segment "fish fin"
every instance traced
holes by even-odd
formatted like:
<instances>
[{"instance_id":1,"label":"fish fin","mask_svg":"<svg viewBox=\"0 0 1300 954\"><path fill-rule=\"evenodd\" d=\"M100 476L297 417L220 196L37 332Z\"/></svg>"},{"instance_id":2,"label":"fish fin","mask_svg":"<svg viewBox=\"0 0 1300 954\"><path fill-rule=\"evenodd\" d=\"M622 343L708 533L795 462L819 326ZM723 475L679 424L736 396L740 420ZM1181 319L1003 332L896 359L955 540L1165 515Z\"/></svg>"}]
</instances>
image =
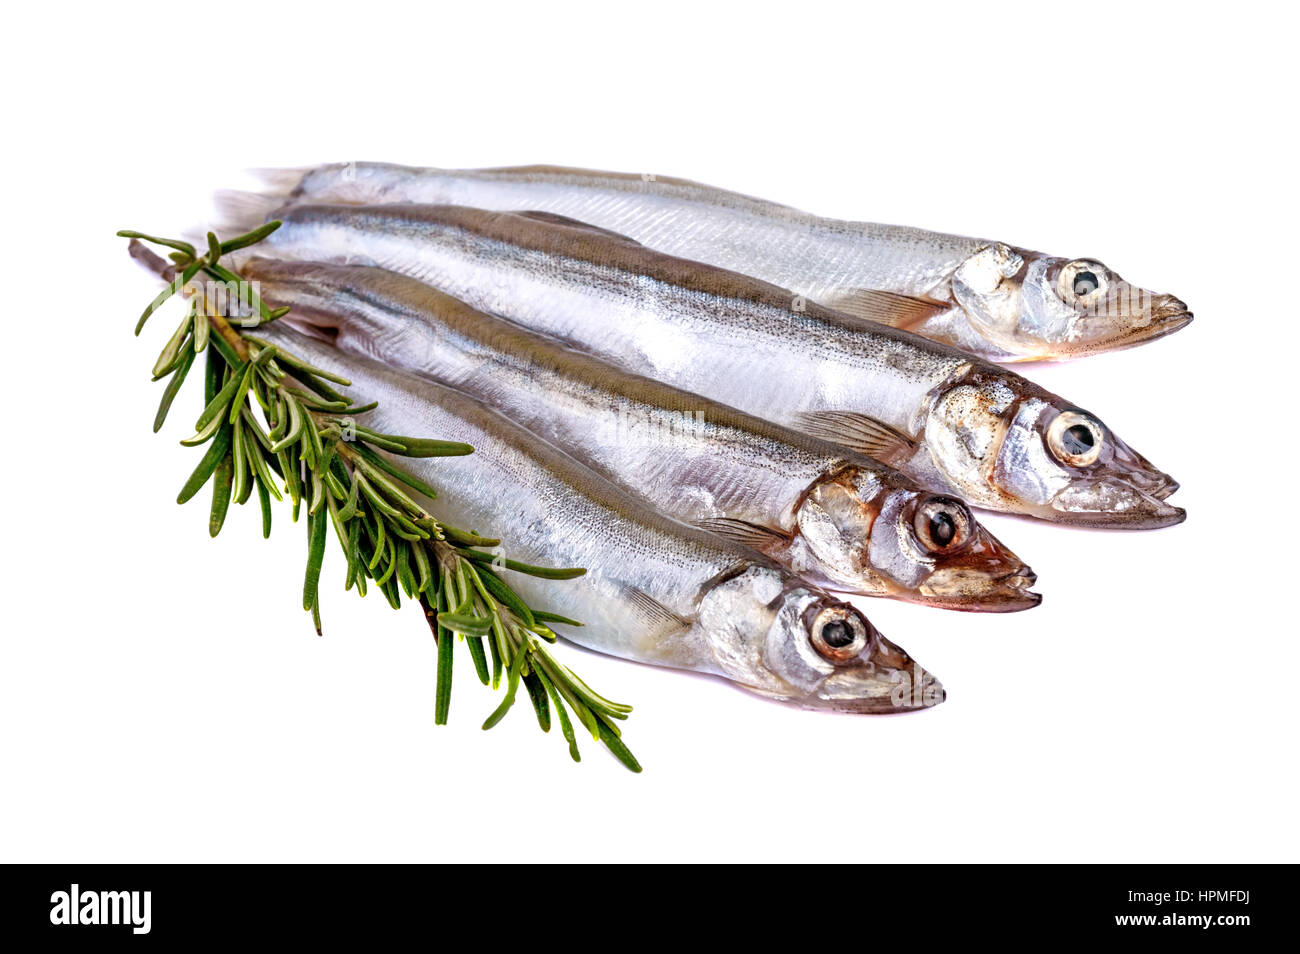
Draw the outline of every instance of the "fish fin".
<instances>
[{"instance_id":1,"label":"fish fin","mask_svg":"<svg viewBox=\"0 0 1300 954\"><path fill-rule=\"evenodd\" d=\"M247 170L249 176L257 180L265 193L278 197L282 205L302 195L304 182L308 174L327 167L304 167L273 168L261 167Z\"/></svg>"},{"instance_id":2,"label":"fish fin","mask_svg":"<svg viewBox=\"0 0 1300 954\"><path fill-rule=\"evenodd\" d=\"M848 411L821 411L795 414L796 427L810 435L839 444L889 464L905 459L915 450L917 443L913 438L887 424L864 414Z\"/></svg>"},{"instance_id":3,"label":"fish fin","mask_svg":"<svg viewBox=\"0 0 1300 954\"><path fill-rule=\"evenodd\" d=\"M788 543L788 537L776 530L740 519L724 517L710 518L697 522L697 526L702 529L767 554L775 545Z\"/></svg>"},{"instance_id":4,"label":"fish fin","mask_svg":"<svg viewBox=\"0 0 1300 954\"><path fill-rule=\"evenodd\" d=\"M904 330L916 327L949 309L949 304L931 299L869 289L851 289L826 299L819 299L824 306L860 318Z\"/></svg>"},{"instance_id":5,"label":"fish fin","mask_svg":"<svg viewBox=\"0 0 1300 954\"><path fill-rule=\"evenodd\" d=\"M540 222L584 230L606 238L615 239L632 246L643 247L641 243L623 234L576 219L556 213L537 210L526 210L512 213L513 214Z\"/></svg>"},{"instance_id":6,"label":"fish fin","mask_svg":"<svg viewBox=\"0 0 1300 954\"><path fill-rule=\"evenodd\" d=\"M633 588L629 590L630 599L645 619L660 626L666 626L674 630L686 628L691 625L691 621L677 613L640 589Z\"/></svg>"},{"instance_id":7,"label":"fish fin","mask_svg":"<svg viewBox=\"0 0 1300 954\"><path fill-rule=\"evenodd\" d=\"M277 193L262 193L234 190L220 190L213 197L214 214L212 228L223 240L244 234L255 229L273 218L273 214L286 206L287 196Z\"/></svg>"}]
</instances>

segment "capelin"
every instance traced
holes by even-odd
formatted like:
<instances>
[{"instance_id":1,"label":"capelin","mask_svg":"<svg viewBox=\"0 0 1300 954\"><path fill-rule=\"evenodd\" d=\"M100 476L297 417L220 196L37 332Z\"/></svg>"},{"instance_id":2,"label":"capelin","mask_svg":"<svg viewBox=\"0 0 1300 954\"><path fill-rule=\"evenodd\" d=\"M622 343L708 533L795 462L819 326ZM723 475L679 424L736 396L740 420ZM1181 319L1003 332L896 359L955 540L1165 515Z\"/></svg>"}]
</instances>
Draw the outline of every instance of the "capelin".
<instances>
[{"instance_id":1,"label":"capelin","mask_svg":"<svg viewBox=\"0 0 1300 954\"><path fill-rule=\"evenodd\" d=\"M971 325L989 340L1023 360L1055 360L1127 348L1173 333L1193 320L1187 305L1171 295L1154 293L1130 283L1093 258L1069 260L995 243L976 252L958 267L952 278L952 293Z\"/></svg>"},{"instance_id":2,"label":"capelin","mask_svg":"<svg viewBox=\"0 0 1300 954\"><path fill-rule=\"evenodd\" d=\"M904 650L883 637L861 613L848 604L806 591L789 595L769 630L765 660L786 689L782 697L803 707L866 714L880 714L927 708L944 701L944 690L936 678L914 661Z\"/></svg>"},{"instance_id":3,"label":"capelin","mask_svg":"<svg viewBox=\"0 0 1300 954\"><path fill-rule=\"evenodd\" d=\"M813 645L834 667L814 690L799 700L804 707L867 714L882 714L929 708L944 701L946 694L940 682L901 648L884 637L851 606L820 606L805 611ZM865 627L866 635L858 641L859 626Z\"/></svg>"},{"instance_id":4,"label":"capelin","mask_svg":"<svg viewBox=\"0 0 1300 954\"><path fill-rule=\"evenodd\" d=\"M702 593L694 634L708 644L713 660L713 670L759 694L803 707L862 713L886 713L933 706L945 698L940 684L898 647L884 638L858 610L774 566L748 564L720 576Z\"/></svg>"},{"instance_id":5,"label":"capelin","mask_svg":"<svg viewBox=\"0 0 1300 954\"><path fill-rule=\"evenodd\" d=\"M1118 529L1151 529L1178 523L1186 517L1182 510L1163 502L1179 485L1126 444L1095 416L1013 374L976 367L935 396L925 422L925 465L934 467L935 477L975 506L1032 516L1059 523Z\"/></svg>"},{"instance_id":6,"label":"capelin","mask_svg":"<svg viewBox=\"0 0 1300 954\"><path fill-rule=\"evenodd\" d=\"M800 574L831 589L865 595L882 596L943 608L973 611L1008 612L1037 606L1042 597L1028 591L1036 578L1026 565L979 523L963 501L886 481L881 474L851 465L819 481L804 496L795 514L797 529L789 551L789 563Z\"/></svg>"},{"instance_id":7,"label":"capelin","mask_svg":"<svg viewBox=\"0 0 1300 954\"><path fill-rule=\"evenodd\" d=\"M1038 399L1023 400L1004 437L994 473L1002 487L1018 495L1028 513L1061 523L1107 529L1158 529L1183 522L1186 512L1164 501L1179 485L1129 446L1088 411Z\"/></svg>"}]
</instances>

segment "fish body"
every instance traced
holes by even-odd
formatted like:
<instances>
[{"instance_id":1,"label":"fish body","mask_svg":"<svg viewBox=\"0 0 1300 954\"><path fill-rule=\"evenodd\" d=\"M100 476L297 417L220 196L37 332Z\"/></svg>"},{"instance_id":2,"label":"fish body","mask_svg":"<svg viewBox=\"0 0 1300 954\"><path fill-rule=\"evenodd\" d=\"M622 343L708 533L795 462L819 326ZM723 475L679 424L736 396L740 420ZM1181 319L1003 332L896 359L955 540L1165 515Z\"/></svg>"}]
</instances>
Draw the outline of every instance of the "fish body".
<instances>
[{"instance_id":1,"label":"fish body","mask_svg":"<svg viewBox=\"0 0 1300 954\"><path fill-rule=\"evenodd\" d=\"M478 309L501 316L594 354L610 363L771 421L861 451L906 473L927 489L960 497L974 506L1092 527L1151 528L1180 522L1186 514L1164 500L1178 485L1125 444L1096 416L1010 371L925 338L829 309L751 277L656 252L628 239L543 213L492 212L455 206L379 206L293 205L276 212L284 224L259 247L263 254L280 259L375 265L414 277Z\"/></svg>"},{"instance_id":2,"label":"fish body","mask_svg":"<svg viewBox=\"0 0 1300 954\"><path fill-rule=\"evenodd\" d=\"M456 204L491 210L552 212L614 231L660 251L760 278L827 306L899 326L996 362L1069 358L1136 345L1178 330L1192 319L1186 305L1172 296L1156 294L1130 284L1097 260L1055 257L996 241L904 227L824 218L779 204L681 179L547 166L468 170L416 168L380 163L350 163L324 166L289 176L286 184L293 202L315 202Z\"/></svg>"},{"instance_id":3,"label":"fish body","mask_svg":"<svg viewBox=\"0 0 1300 954\"><path fill-rule=\"evenodd\" d=\"M399 460L400 464L439 489L439 498L427 504L434 516L460 526L505 534L510 557L534 564L586 567L586 576L562 583L511 574L510 583L531 604L583 622L564 636L591 649L642 662L721 676L766 696L808 707L860 712L888 712L942 702L942 688L902 650L880 635L861 613L793 575L755 551L669 519L562 452L487 407L453 389L402 373L274 325L262 336L316 366L348 378L358 399L379 402L361 421L385 432L432 434L474 446L469 457Z\"/></svg>"},{"instance_id":4,"label":"fish body","mask_svg":"<svg viewBox=\"0 0 1300 954\"><path fill-rule=\"evenodd\" d=\"M1027 591L1035 577L1026 565L979 524L961 501L930 494L900 473L868 457L751 416L702 397L620 369L551 339L474 309L414 279L374 267L327 265L252 259L242 269L269 301L292 308L293 320L329 329L338 348L439 380L477 398L641 496L662 513L748 543L820 586L867 595L888 596L954 609L1009 611L1036 606L1040 597Z\"/></svg>"}]
</instances>

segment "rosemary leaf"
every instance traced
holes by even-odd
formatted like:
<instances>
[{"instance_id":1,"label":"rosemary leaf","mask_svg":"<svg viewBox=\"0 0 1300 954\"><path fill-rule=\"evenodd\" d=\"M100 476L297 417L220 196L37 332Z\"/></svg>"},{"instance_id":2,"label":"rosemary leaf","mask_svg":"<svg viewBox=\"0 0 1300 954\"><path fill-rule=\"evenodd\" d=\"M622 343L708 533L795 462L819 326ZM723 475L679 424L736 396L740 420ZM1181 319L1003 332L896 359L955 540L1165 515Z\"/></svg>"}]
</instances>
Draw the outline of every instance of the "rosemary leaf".
<instances>
[{"instance_id":1,"label":"rosemary leaf","mask_svg":"<svg viewBox=\"0 0 1300 954\"><path fill-rule=\"evenodd\" d=\"M240 389L245 379L246 367L240 367L231 375L226 383L218 393L204 409L195 424L196 431L202 432L212 420L220 416Z\"/></svg>"},{"instance_id":2,"label":"rosemary leaf","mask_svg":"<svg viewBox=\"0 0 1300 954\"><path fill-rule=\"evenodd\" d=\"M149 317L187 284L198 272L201 266L197 263L184 268L180 276L169 284L145 309L138 321L134 332L136 336L140 334ZM186 243L179 243L187 246L190 250L190 256L193 257L193 248ZM122 233L117 233L126 237L136 237L135 235L127 236Z\"/></svg>"},{"instance_id":3,"label":"rosemary leaf","mask_svg":"<svg viewBox=\"0 0 1300 954\"><path fill-rule=\"evenodd\" d=\"M193 497L206 482L229 451L231 436L230 427L218 427L215 439L177 496L177 503L183 504Z\"/></svg>"},{"instance_id":4,"label":"rosemary leaf","mask_svg":"<svg viewBox=\"0 0 1300 954\"><path fill-rule=\"evenodd\" d=\"M272 513L270 503L270 496L275 486L266 484L258 474L256 482L262 518L263 539L269 539L272 525ZM280 499L277 491L276 498Z\"/></svg>"},{"instance_id":5,"label":"rosemary leaf","mask_svg":"<svg viewBox=\"0 0 1300 954\"><path fill-rule=\"evenodd\" d=\"M186 378L195 358L195 350L186 349L184 356L166 384L153 424L153 430L156 434L163 425L172 404Z\"/></svg>"},{"instance_id":6,"label":"rosemary leaf","mask_svg":"<svg viewBox=\"0 0 1300 954\"><path fill-rule=\"evenodd\" d=\"M307 519L308 537L308 556L303 591L303 603L304 609L318 608L318 585L324 553L325 535L327 520L325 515L308 513Z\"/></svg>"},{"instance_id":7,"label":"rosemary leaf","mask_svg":"<svg viewBox=\"0 0 1300 954\"><path fill-rule=\"evenodd\" d=\"M600 739L619 761L632 771L638 773L642 772L642 767L631 752L607 722L602 719L597 722Z\"/></svg>"},{"instance_id":8,"label":"rosemary leaf","mask_svg":"<svg viewBox=\"0 0 1300 954\"><path fill-rule=\"evenodd\" d=\"M551 682L546 676L542 670L538 669L534 671L550 697L553 706L560 724L562 735L568 744L569 752L573 761L580 762L581 758L572 724L569 718L563 702Z\"/></svg>"},{"instance_id":9,"label":"rosemary leaf","mask_svg":"<svg viewBox=\"0 0 1300 954\"><path fill-rule=\"evenodd\" d=\"M460 547L492 547L500 545L501 539L478 536L476 533L463 531L453 527L443 525L442 529L446 540Z\"/></svg>"},{"instance_id":10,"label":"rosemary leaf","mask_svg":"<svg viewBox=\"0 0 1300 954\"><path fill-rule=\"evenodd\" d=\"M477 675L480 681L485 686L489 686L491 679L487 663L486 653L482 639L478 637L465 637L465 641L470 651Z\"/></svg>"},{"instance_id":11,"label":"rosemary leaf","mask_svg":"<svg viewBox=\"0 0 1300 954\"><path fill-rule=\"evenodd\" d=\"M551 721L547 693L536 671L530 671L522 676L523 683L528 693L536 714L539 726L543 732L550 732Z\"/></svg>"},{"instance_id":12,"label":"rosemary leaf","mask_svg":"<svg viewBox=\"0 0 1300 954\"><path fill-rule=\"evenodd\" d=\"M196 308L192 314L193 328L194 352L199 353L203 352L207 346L210 336L211 324L207 316Z\"/></svg>"},{"instance_id":13,"label":"rosemary leaf","mask_svg":"<svg viewBox=\"0 0 1300 954\"><path fill-rule=\"evenodd\" d=\"M504 558L497 554L486 553L475 550L463 550L461 554L476 562L497 565L529 575L541 578L557 580L565 580L583 576L586 572L586 568L555 568L536 566Z\"/></svg>"},{"instance_id":14,"label":"rosemary leaf","mask_svg":"<svg viewBox=\"0 0 1300 954\"><path fill-rule=\"evenodd\" d=\"M232 455L234 462L234 471L232 497L236 502L243 503L247 489L248 471L248 462L244 442L244 431L242 419L236 417L233 422L232 427L233 438L232 443Z\"/></svg>"},{"instance_id":15,"label":"rosemary leaf","mask_svg":"<svg viewBox=\"0 0 1300 954\"><path fill-rule=\"evenodd\" d=\"M209 534L214 538L219 534L224 524L232 494L233 462L231 455L225 454L215 469L213 484L213 494L209 522Z\"/></svg>"},{"instance_id":16,"label":"rosemary leaf","mask_svg":"<svg viewBox=\"0 0 1300 954\"><path fill-rule=\"evenodd\" d=\"M157 380L166 374L168 369L174 367L179 356L182 345L186 343L190 332L192 321L188 313L177 327L157 358L153 370L154 379Z\"/></svg>"},{"instance_id":17,"label":"rosemary leaf","mask_svg":"<svg viewBox=\"0 0 1300 954\"><path fill-rule=\"evenodd\" d=\"M536 610L532 611L535 622L550 622L579 627L585 625L579 621L557 614L548 611Z\"/></svg>"},{"instance_id":18,"label":"rosemary leaf","mask_svg":"<svg viewBox=\"0 0 1300 954\"><path fill-rule=\"evenodd\" d=\"M472 567L471 579L483 592L484 599L494 598L503 604L519 617L527 629L532 630L536 628L536 616L521 598L516 594L493 572L485 566Z\"/></svg>"},{"instance_id":19,"label":"rosemary leaf","mask_svg":"<svg viewBox=\"0 0 1300 954\"><path fill-rule=\"evenodd\" d=\"M515 655L507 675L507 687L505 695L500 704L483 724L482 729L488 730L497 725L513 705L520 678L520 670L528 653L521 648Z\"/></svg>"},{"instance_id":20,"label":"rosemary leaf","mask_svg":"<svg viewBox=\"0 0 1300 954\"><path fill-rule=\"evenodd\" d=\"M484 636L492 630L490 621L466 614L448 612L439 614L438 619L439 624L457 633L474 636Z\"/></svg>"},{"instance_id":21,"label":"rosemary leaf","mask_svg":"<svg viewBox=\"0 0 1300 954\"><path fill-rule=\"evenodd\" d=\"M426 598L422 598L421 603L435 638L437 649L437 659L434 722L439 725L445 725L448 719L451 697L455 638L451 632L437 622L438 611L430 606ZM445 593L439 596L440 604L445 602Z\"/></svg>"},{"instance_id":22,"label":"rosemary leaf","mask_svg":"<svg viewBox=\"0 0 1300 954\"><path fill-rule=\"evenodd\" d=\"M221 243L219 247L221 253L226 254L230 252L245 248L262 241L280 227L281 221L273 220L245 234Z\"/></svg>"},{"instance_id":23,"label":"rosemary leaf","mask_svg":"<svg viewBox=\"0 0 1300 954\"><path fill-rule=\"evenodd\" d=\"M386 435L387 440L398 443L401 447L396 452L405 457L416 458L425 458L451 456L464 456L473 453L473 447L467 443L423 439L400 436Z\"/></svg>"},{"instance_id":24,"label":"rosemary leaf","mask_svg":"<svg viewBox=\"0 0 1300 954\"><path fill-rule=\"evenodd\" d=\"M423 481L411 474L396 467L362 443L351 444L352 449L370 464L392 477L400 481L430 499L436 499L437 494L436 490Z\"/></svg>"},{"instance_id":25,"label":"rosemary leaf","mask_svg":"<svg viewBox=\"0 0 1300 954\"><path fill-rule=\"evenodd\" d=\"M205 388L204 403L205 407L212 401L220 390L222 385L227 365L219 353L215 351L208 351L205 363Z\"/></svg>"}]
</instances>

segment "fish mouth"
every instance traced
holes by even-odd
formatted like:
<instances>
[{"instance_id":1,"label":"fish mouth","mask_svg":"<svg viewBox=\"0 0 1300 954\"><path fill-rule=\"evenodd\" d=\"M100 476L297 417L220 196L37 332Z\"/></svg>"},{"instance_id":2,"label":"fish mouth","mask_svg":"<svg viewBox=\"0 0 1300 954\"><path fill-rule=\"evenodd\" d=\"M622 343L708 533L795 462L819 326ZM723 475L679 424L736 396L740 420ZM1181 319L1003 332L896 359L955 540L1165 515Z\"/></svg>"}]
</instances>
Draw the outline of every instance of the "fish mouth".
<instances>
[{"instance_id":1,"label":"fish mouth","mask_svg":"<svg viewBox=\"0 0 1300 954\"><path fill-rule=\"evenodd\" d=\"M903 649L877 633L870 653L860 663L833 673L825 679L814 697L805 700L805 707L863 714L888 714L931 708L946 700L946 691L936 677L918 664Z\"/></svg>"},{"instance_id":2,"label":"fish mouth","mask_svg":"<svg viewBox=\"0 0 1300 954\"><path fill-rule=\"evenodd\" d=\"M1179 489L1179 483L1170 475L1160 470L1142 455L1137 452L1116 437L1114 458L1098 476L1098 480L1127 485L1146 495L1162 502Z\"/></svg>"},{"instance_id":3,"label":"fish mouth","mask_svg":"<svg viewBox=\"0 0 1300 954\"><path fill-rule=\"evenodd\" d=\"M1192 322L1194 316L1185 303L1170 294L1151 295L1149 306L1123 315L1118 318L1107 315L1083 318L1083 335L1075 345L1066 349L1068 356L1081 356L1097 352L1123 350L1168 336L1182 329ZM1143 296L1151 293L1134 292Z\"/></svg>"},{"instance_id":4,"label":"fish mouth","mask_svg":"<svg viewBox=\"0 0 1300 954\"><path fill-rule=\"evenodd\" d=\"M1171 476L1152 467L1143 459L1136 464L1131 464L1117 475L1111 475L1100 479L1124 483L1131 486L1143 494L1163 501L1179 489L1180 484ZM1138 455L1132 455L1135 461Z\"/></svg>"},{"instance_id":5,"label":"fish mouth","mask_svg":"<svg viewBox=\"0 0 1300 954\"><path fill-rule=\"evenodd\" d=\"M981 527L977 536L962 553L939 559L935 568L917 589L923 599L917 600L931 606L958 611L1000 613L1021 611L1035 607L1041 602L1041 594L1029 592L1038 577L1029 566L985 528Z\"/></svg>"},{"instance_id":6,"label":"fish mouth","mask_svg":"<svg viewBox=\"0 0 1300 954\"><path fill-rule=\"evenodd\" d=\"M1151 318L1148 324L1135 329L1131 339L1132 344L1146 343L1172 334L1182 329L1192 322L1194 316L1185 303L1172 295L1163 294L1154 296L1151 309Z\"/></svg>"},{"instance_id":7,"label":"fish mouth","mask_svg":"<svg viewBox=\"0 0 1300 954\"><path fill-rule=\"evenodd\" d=\"M1176 481L1162 488L1163 496L1143 491L1129 481L1110 478L1100 478L1067 487L1052 500L1049 519L1054 522L1101 529L1138 530L1157 529L1177 525L1186 520L1186 511L1163 500L1177 487Z\"/></svg>"},{"instance_id":8,"label":"fish mouth","mask_svg":"<svg viewBox=\"0 0 1300 954\"><path fill-rule=\"evenodd\" d=\"M1051 520L1062 523L1102 529L1157 529L1182 523L1186 518L1186 511L1165 501L1179 488L1179 483L1113 434L1113 456L1094 473L1077 476L1049 502Z\"/></svg>"},{"instance_id":9,"label":"fish mouth","mask_svg":"<svg viewBox=\"0 0 1300 954\"><path fill-rule=\"evenodd\" d=\"M1194 316L1185 303L1172 295L1162 294L1152 296L1151 304L1148 310L1149 319L1144 323L1133 327L1115 343L1114 348L1118 350L1150 342L1170 335L1182 329L1193 321ZM1135 317L1141 316L1140 310Z\"/></svg>"},{"instance_id":10,"label":"fish mouth","mask_svg":"<svg viewBox=\"0 0 1300 954\"><path fill-rule=\"evenodd\" d=\"M1022 564L1000 576L990 576L985 573L958 570L938 570L918 589L923 598L916 601L934 607L964 612L1005 613L1022 611L1038 606L1043 595L1029 591L1038 578L1029 566Z\"/></svg>"},{"instance_id":11,"label":"fish mouth","mask_svg":"<svg viewBox=\"0 0 1300 954\"><path fill-rule=\"evenodd\" d=\"M1152 496L1160 500L1165 500L1179 489L1180 485L1177 481L1167 474L1161 474L1160 479L1155 486L1145 491Z\"/></svg>"}]
</instances>

